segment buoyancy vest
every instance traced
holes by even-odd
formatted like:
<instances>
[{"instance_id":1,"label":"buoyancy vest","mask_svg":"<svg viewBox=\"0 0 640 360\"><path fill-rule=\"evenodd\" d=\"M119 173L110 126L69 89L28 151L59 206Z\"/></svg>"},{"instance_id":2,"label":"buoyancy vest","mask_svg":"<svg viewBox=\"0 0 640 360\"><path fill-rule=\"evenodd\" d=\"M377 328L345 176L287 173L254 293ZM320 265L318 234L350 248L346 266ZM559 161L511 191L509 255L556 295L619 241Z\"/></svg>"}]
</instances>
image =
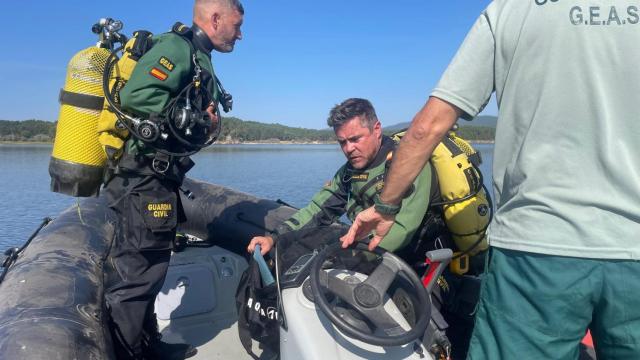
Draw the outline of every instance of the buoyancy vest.
<instances>
[{"instance_id":1,"label":"buoyancy vest","mask_svg":"<svg viewBox=\"0 0 640 360\"><path fill-rule=\"evenodd\" d=\"M59 98L61 108L56 131L56 137L49 167L52 191L80 197L97 195L104 178L108 159L115 163L122 155L125 141L131 136L130 131L131 125L125 125L119 118L105 95L109 96L116 106L120 104L119 93L131 76L139 60L153 45L152 34L146 31L136 31L129 40L118 32L122 27L121 23L112 19L102 19L99 24L94 25L94 33L101 35L98 46L92 46L77 53L70 61L67 70L67 78ZM154 131L157 137L162 139L161 132L172 133L177 138L175 129L166 130L166 126L150 119L137 119L136 130L138 135L153 135ZM231 107L231 96L225 92L215 75L209 74L213 81L214 98L218 93L225 112ZM192 56L195 52L189 38L190 28L178 23L173 27L172 32L184 38L191 50ZM182 116L186 121L195 119L205 122L191 111ZM122 44L122 56L117 56L116 42ZM181 155L196 151L202 146L198 142L192 151L182 151ZM182 130L194 132L188 123ZM202 81L206 83L206 71L203 71ZM108 94L104 93L105 81L109 89Z\"/></svg>"},{"instance_id":2,"label":"buoyancy vest","mask_svg":"<svg viewBox=\"0 0 640 360\"><path fill-rule=\"evenodd\" d=\"M110 70L109 79L109 94L105 94L105 101L98 125L99 140L109 159L116 160L121 156L125 141L132 135L153 149L172 156L181 156L190 155L205 145L204 140L207 136L205 120L193 122L190 120L200 117L212 99L207 93L206 86L200 85L215 83L210 88L217 92L214 75L201 66L192 41L192 30L183 24L177 22L169 33L181 37L188 46L192 70L194 74L193 82L185 87L167 103L161 113L148 115L149 119L137 119L122 112L120 108L120 92L131 77L141 57L147 53L156 43L152 34L146 31L137 31L125 45L121 56L105 73ZM164 57L159 60L159 67L151 69L151 74L161 80L177 66ZM182 98L189 98L191 103L186 109L182 103L179 110L172 110ZM206 133L195 133L194 125ZM196 142L191 145L190 140ZM180 116L180 121L175 117Z\"/></svg>"},{"instance_id":3,"label":"buoyancy vest","mask_svg":"<svg viewBox=\"0 0 640 360\"><path fill-rule=\"evenodd\" d=\"M437 146L432 153L430 161L437 174L440 195L442 200L430 203L431 208L437 207L442 210L444 221L458 250L465 254L474 255L488 248L486 233L493 211L490 197L483 183L483 178L479 166L481 162L480 154L465 140L457 136L454 131L450 131ZM397 144L404 135L406 131L401 131L391 136Z\"/></svg>"}]
</instances>

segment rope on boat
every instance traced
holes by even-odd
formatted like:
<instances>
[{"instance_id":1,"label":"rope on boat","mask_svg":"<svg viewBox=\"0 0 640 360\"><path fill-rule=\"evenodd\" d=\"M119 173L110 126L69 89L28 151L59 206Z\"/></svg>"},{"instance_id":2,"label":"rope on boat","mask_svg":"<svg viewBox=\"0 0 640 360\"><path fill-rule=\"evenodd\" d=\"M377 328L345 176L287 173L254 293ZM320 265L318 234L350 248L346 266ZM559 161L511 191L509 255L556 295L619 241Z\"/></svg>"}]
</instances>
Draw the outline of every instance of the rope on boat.
<instances>
[{"instance_id":1,"label":"rope on boat","mask_svg":"<svg viewBox=\"0 0 640 360\"><path fill-rule=\"evenodd\" d=\"M50 223L53 219L49 217L45 217L42 222L39 226L23 245L23 246L19 248L15 247L7 249L4 254L5 258L2 264L2 266L4 269L0 277L0 285L5 277L11 265L16 261L18 257L30 243L44 227Z\"/></svg>"}]
</instances>

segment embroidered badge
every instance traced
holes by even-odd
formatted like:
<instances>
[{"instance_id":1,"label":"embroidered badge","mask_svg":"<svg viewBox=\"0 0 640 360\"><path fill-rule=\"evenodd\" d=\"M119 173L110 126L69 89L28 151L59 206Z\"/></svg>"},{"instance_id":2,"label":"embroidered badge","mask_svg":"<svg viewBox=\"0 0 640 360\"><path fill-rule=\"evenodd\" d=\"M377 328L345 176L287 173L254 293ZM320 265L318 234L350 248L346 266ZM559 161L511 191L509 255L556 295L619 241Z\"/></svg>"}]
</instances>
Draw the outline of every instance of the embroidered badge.
<instances>
[{"instance_id":1,"label":"embroidered badge","mask_svg":"<svg viewBox=\"0 0 640 360\"><path fill-rule=\"evenodd\" d=\"M175 65L167 58L163 56L159 60L159 64L165 68L169 71L171 71L174 69Z\"/></svg>"},{"instance_id":2,"label":"embroidered badge","mask_svg":"<svg viewBox=\"0 0 640 360\"><path fill-rule=\"evenodd\" d=\"M162 81L166 80L168 76L166 73L159 69L154 67L154 68L151 69L150 74L151 75L156 78Z\"/></svg>"},{"instance_id":3,"label":"embroidered badge","mask_svg":"<svg viewBox=\"0 0 640 360\"><path fill-rule=\"evenodd\" d=\"M351 176L351 181L367 181L368 179L369 173L362 173L360 174L355 174Z\"/></svg>"}]
</instances>

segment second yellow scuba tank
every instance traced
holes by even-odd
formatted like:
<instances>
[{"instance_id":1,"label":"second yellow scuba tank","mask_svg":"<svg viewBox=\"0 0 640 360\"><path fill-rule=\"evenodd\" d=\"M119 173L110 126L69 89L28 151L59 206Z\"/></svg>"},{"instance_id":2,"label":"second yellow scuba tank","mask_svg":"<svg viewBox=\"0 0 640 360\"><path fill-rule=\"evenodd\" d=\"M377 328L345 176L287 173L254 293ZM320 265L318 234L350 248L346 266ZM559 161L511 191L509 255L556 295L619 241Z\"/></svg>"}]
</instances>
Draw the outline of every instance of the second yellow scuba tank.
<instances>
[{"instance_id":1,"label":"second yellow scuba tank","mask_svg":"<svg viewBox=\"0 0 640 360\"><path fill-rule=\"evenodd\" d=\"M476 165L472 159L479 159L479 155L468 142L457 136L454 132L450 132L436 148L433 153L430 160L436 170L438 177L442 202L431 205L436 206L442 205L445 222L458 249L463 252L467 251L470 256L488 248L485 232L489 223L491 210L487 194L482 183L482 176L479 167L479 160Z\"/></svg>"},{"instance_id":2,"label":"second yellow scuba tank","mask_svg":"<svg viewBox=\"0 0 640 360\"><path fill-rule=\"evenodd\" d=\"M129 79L140 58L152 45L152 33L145 31L138 31L134 33L132 38L126 42L122 55L111 68L108 75L110 92L113 100L116 104L120 105L119 93ZM105 153L109 159L116 160L121 155L124 144L130 132L123 125L119 123L119 118L113 110L108 101L105 100L103 106L97 125L98 139Z\"/></svg>"},{"instance_id":3,"label":"second yellow scuba tank","mask_svg":"<svg viewBox=\"0 0 640 360\"><path fill-rule=\"evenodd\" d=\"M470 255L474 255L488 248L486 237L486 230L491 218L492 210L489 196L483 185L483 179L479 167L481 160L479 155L473 147L466 141L450 131L436 147L431 156L430 161L434 167L437 174L442 201L430 204L431 207L441 207L445 223L459 251ZM397 143L407 131L402 131L393 135L392 137Z\"/></svg>"}]
</instances>

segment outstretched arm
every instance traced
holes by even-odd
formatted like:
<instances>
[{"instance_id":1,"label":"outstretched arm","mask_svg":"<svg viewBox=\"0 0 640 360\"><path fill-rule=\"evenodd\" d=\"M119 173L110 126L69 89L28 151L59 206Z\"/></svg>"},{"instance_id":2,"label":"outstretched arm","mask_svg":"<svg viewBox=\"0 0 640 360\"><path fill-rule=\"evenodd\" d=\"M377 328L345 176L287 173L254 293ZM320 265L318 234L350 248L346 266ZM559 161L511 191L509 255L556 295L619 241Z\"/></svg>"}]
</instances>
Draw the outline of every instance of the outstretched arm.
<instances>
[{"instance_id":1,"label":"outstretched arm","mask_svg":"<svg viewBox=\"0 0 640 360\"><path fill-rule=\"evenodd\" d=\"M383 203L396 205L400 204L405 193L429 159L433 151L442 138L455 123L462 113L460 109L449 103L432 96L414 118L406 134L402 139L396 152L382 192L380 198ZM375 248L389 231L394 222L395 216L379 214L373 207L362 212L357 216L347 234L341 238L344 247L348 246L354 242L365 237L373 231L373 235L369 247L371 249Z\"/></svg>"},{"instance_id":2,"label":"outstretched arm","mask_svg":"<svg viewBox=\"0 0 640 360\"><path fill-rule=\"evenodd\" d=\"M347 196L345 188L341 181L343 174L344 166L336 174L333 179L323 186L321 190L315 194L310 203L306 206L299 210L277 228L276 233L271 236L257 236L253 238L247 248L247 252L253 253L257 244L261 245L261 253L263 255L270 251L277 240L277 236L293 231L298 231L305 228L331 224L338 219L344 214L347 201Z\"/></svg>"}]
</instances>

